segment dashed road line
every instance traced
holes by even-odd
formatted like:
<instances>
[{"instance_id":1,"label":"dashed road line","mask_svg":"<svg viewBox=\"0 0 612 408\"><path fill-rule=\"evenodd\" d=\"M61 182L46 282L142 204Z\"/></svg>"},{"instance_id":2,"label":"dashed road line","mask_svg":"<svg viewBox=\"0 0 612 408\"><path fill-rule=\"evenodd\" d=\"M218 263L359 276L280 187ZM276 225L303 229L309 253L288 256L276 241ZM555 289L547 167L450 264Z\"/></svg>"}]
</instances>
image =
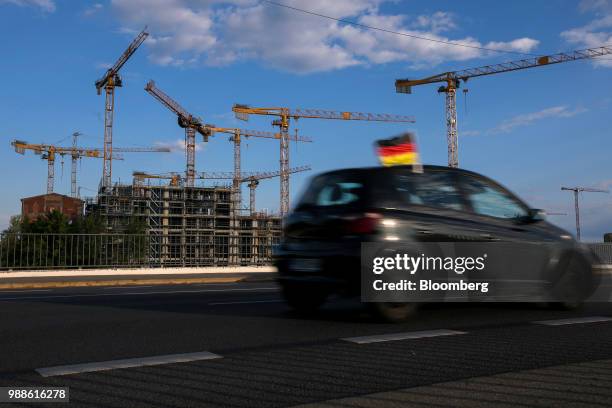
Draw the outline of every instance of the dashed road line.
<instances>
[{"instance_id":1,"label":"dashed road line","mask_svg":"<svg viewBox=\"0 0 612 408\"><path fill-rule=\"evenodd\" d=\"M612 321L612 317L598 316L588 317L574 318L551 320L535 321L532 323L551 326L555 326L576 324L580 324L600 322Z\"/></svg>"},{"instance_id":2,"label":"dashed road line","mask_svg":"<svg viewBox=\"0 0 612 408\"><path fill-rule=\"evenodd\" d=\"M424 338L455 335L466 334L467 332L443 329L434 330L418 331L398 333L387 334L367 336L346 338L340 339L342 340L358 344L365 344L382 342Z\"/></svg>"},{"instance_id":3,"label":"dashed road line","mask_svg":"<svg viewBox=\"0 0 612 408\"><path fill-rule=\"evenodd\" d=\"M222 356L206 351L201 352L164 355L149 357L125 359L88 363L48 367L35 369L41 376L46 377L59 376L92 372L119 369L168 364L189 362L222 358Z\"/></svg>"}]
</instances>

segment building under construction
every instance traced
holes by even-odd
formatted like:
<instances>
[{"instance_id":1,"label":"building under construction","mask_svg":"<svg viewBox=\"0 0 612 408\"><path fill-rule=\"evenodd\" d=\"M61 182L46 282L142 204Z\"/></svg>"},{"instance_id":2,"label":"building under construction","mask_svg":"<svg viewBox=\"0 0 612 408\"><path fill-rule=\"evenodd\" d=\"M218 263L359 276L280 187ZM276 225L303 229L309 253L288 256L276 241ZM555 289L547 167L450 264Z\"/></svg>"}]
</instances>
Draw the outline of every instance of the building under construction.
<instances>
[{"instance_id":1,"label":"building under construction","mask_svg":"<svg viewBox=\"0 0 612 408\"><path fill-rule=\"evenodd\" d=\"M167 266L215 266L238 265L261 265L269 262L273 245L279 242L281 231L281 220L279 216L253 211L245 215L233 198L231 185L220 185L205 187L178 185L135 184L129 185L115 184L108 188L101 187L97 198L88 200L86 212L98 214L105 220L109 232L120 233L128 231L131 225L138 225L145 229L143 247L150 265Z\"/></svg>"}]
</instances>

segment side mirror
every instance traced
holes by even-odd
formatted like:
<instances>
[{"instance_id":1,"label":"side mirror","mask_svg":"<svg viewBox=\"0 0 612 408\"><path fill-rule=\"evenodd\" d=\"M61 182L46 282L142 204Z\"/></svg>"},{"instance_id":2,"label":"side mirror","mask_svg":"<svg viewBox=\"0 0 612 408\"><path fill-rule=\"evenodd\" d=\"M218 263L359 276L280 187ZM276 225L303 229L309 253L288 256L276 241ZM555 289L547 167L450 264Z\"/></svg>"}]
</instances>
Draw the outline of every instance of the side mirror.
<instances>
[{"instance_id":1,"label":"side mirror","mask_svg":"<svg viewBox=\"0 0 612 408\"><path fill-rule=\"evenodd\" d=\"M529 218L532 222L544 221L546 218L546 212L542 209L530 209L528 214Z\"/></svg>"}]
</instances>

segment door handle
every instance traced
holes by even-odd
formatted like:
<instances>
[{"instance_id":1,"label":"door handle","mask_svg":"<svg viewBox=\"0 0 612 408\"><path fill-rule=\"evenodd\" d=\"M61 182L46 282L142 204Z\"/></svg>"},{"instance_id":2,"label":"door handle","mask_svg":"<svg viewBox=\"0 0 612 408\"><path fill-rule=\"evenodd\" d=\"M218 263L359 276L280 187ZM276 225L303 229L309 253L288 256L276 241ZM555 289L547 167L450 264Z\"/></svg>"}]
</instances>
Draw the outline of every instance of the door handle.
<instances>
[{"instance_id":1,"label":"door handle","mask_svg":"<svg viewBox=\"0 0 612 408\"><path fill-rule=\"evenodd\" d=\"M430 230L426 229L418 229L415 231L419 234L424 235L430 235L434 233Z\"/></svg>"}]
</instances>

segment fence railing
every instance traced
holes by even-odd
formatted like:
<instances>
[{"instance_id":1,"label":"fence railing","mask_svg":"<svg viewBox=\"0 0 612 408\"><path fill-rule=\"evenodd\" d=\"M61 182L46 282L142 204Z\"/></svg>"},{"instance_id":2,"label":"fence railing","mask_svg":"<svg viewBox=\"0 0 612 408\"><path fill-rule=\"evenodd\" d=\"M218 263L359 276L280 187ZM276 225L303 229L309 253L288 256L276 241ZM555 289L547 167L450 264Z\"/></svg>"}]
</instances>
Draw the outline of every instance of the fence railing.
<instances>
[{"instance_id":1,"label":"fence railing","mask_svg":"<svg viewBox=\"0 0 612 408\"><path fill-rule=\"evenodd\" d=\"M608 265L612 264L612 243L587 243L588 247L599 257L600 261L604 264L608 264Z\"/></svg>"},{"instance_id":2,"label":"fence railing","mask_svg":"<svg viewBox=\"0 0 612 408\"><path fill-rule=\"evenodd\" d=\"M272 246L279 243L279 233L254 234L248 235L239 234L231 235L228 231L224 233L194 234L54 234L8 233L0 233L0 270L80 268L155 267L175 267L268 265L271 261ZM599 256L603 264L612 264L612 243L591 243L587 245Z\"/></svg>"},{"instance_id":3,"label":"fence railing","mask_svg":"<svg viewBox=\"0 0 612 408\"><path fill-rule=\"evenodd\" d=\"M25 269L97 268L134 267L219 266L256 265L265 265L271 262L272 246L279 242L278 234L246 235L214 234L139 234L51 234L5 233L0 235L0 270Z\"/></svg>"}]
</instances>

